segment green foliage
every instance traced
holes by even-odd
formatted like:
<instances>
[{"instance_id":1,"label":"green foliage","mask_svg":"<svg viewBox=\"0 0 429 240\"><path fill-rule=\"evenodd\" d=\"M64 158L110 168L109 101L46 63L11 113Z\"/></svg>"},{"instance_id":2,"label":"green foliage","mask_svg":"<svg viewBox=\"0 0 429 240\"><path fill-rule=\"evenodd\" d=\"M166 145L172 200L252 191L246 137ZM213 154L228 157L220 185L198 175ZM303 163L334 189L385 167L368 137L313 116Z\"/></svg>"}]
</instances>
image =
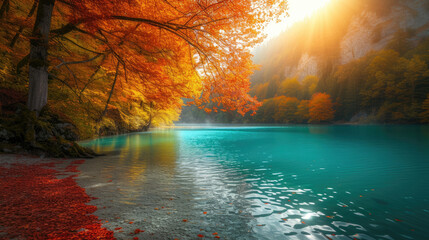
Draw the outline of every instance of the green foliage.
<instances>
[{"instance_id":1,"label":"green foliage","mask_svg":"<svg viewBox=\"0 0 429 240\"><path fill-rule=\"evenodd\" d=\"M275 122L280 123L297 123L297 117L296 113L298 108L299 102L299 100L295 97L286 97L282 96L275 99L277 107L276 112L274 115L274 118Z\"/></svg>"},{"instance_id":2,"label":"green foliage","mask_svg":"<svg viewBox=\"0 0 429 240\"><path fill-rule=\"evenodd\" d=\"M309 109L309 100L301 100L297 108L297 110L295 114L296 116L297 123L306 123L308 122L310 118Z\"/></svg>"},{"instance_id":3,"label":"green foliage","mask_svg":"<svg viewBox=\"0 0 429 240\"><path fill-rule=\"evenodd\" d=\"M410 41L409 39L411 36L410 32L407 32L403 30L398 30L393 36L392 40L388 43L386 47L387 49L391 49L397 52L402 55L406 53L411 47L412 46Z\"/></svg>"},{"instance_id":4,"label":"green foliage","mask_svg":"<svg viewBox=\"0 0 429 240\"><path fill-rule=\"evenodd\" d=\"M301 89L302 91L301 95L303 99L310 99L312 95L316 92L316 89L319 81L319 77L310 75L305 78L304 79L301 84L302 85Z\"/></svg>"},{"instance_id":5,"label":"green foliage","mask_svg":"<svg viewBox=\"0 0 429 240\"><path fill-rule=\"evenodd\" d=\"M280 88L279 95L280 95L297 98L301 98L303 90L302 92L302 89L301 84L298 80L297 78L288 78L290 79L286 79L281 83Z\"/></svg>"}]
</instances>

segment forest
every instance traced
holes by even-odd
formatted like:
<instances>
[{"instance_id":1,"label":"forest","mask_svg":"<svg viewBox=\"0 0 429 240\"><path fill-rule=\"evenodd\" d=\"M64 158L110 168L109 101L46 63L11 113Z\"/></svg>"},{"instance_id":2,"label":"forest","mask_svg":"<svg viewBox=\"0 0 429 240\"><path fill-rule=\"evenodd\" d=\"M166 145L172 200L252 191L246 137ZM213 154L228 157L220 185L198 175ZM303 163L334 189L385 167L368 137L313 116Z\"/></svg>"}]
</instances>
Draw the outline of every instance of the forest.
<instances>
[{"instance_id":1,"label":"forest","mask_svg":"<svg viewBox=\"0 0 429 240\"><path fill-rule=\"evenodd\" d=\"M235 113L224 113L208 115L192 107L184 109L181 122L258 123L312 123L329 122L386 123L429 123L429 41L426 30L427 22L421 27L400 28L397 19L392 19L396 11L402 14L403 8L415 14L417 13L406 4L413 1L401 1L386 0L382 1L332 1L325 7L309 18L295 24L278 37L271 40L256 50L254 60L260 67L251 78L252 85L250 93L263 103L254 117L247 115L243 117ZM363 19L360 26L352 28L357 19ZM364 41L374 48L365 51ZM424 11L429 11L428 5L424 4ZM388 26L389 22L393 22L394 27ZM341 7L342 11L335 11ZM377 21L377 24L369 21Z\"/></svg>"},{"instance_id":2,"label":"forest","mask_svg":"<svg viewBox=\"0 0 429 240\"><path fill-rule=\"evenodd\" d=\"M57 155L72 146L70 153L75 151L85 155L73 141L92 137L144 130L161 125L171 125L173 121L178 120L184 99L193 99L192 104L206 111L235 111L241 114L255 112L260 103L248 94L250 87L249 78L256 66L252 63L250 50L264 39L263 29L266 24L286 15L287 2L278 0L250 1L148 1L132 0L128 1L36 0L3 0L0 7L0 137L3 143L23 143L25 148L51 152ZM11 152L11 146L1 147Z\"/></svg>"}]
</instances>

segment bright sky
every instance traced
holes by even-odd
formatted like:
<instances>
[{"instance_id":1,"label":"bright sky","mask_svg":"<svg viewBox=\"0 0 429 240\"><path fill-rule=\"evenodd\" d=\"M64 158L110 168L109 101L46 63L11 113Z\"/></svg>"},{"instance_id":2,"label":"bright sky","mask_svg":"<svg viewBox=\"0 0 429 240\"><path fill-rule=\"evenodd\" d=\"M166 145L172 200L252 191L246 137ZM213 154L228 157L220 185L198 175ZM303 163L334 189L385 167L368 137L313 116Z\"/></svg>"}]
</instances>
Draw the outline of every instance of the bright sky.
<instances>
[{"instance_id":1,"label":"bright sky","mask_svg":"<svg viewBox=\"0 0 429 240\"><path fill-rule=\"evenodd\" d=\"M298 21L302 20L306 17L309 16L317 10L327 4L331 0L288 0L289 8L289 17L284 18L280 23L273 23L268 26L266 30L268 37L266 38L270 39L277 36L283 31L294 23Z\"/></svg>"}]
</instances>

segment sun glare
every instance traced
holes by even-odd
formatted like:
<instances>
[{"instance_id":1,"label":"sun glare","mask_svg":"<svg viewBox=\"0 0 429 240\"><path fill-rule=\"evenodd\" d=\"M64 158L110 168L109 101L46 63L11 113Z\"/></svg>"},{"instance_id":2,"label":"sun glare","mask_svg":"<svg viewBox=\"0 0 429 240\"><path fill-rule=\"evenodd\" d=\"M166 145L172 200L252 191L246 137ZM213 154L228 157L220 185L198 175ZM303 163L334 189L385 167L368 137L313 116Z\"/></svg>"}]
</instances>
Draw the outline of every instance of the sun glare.
<instances>
[{"instance_id":1,"label":"sun glare","mask_svg":"<svg viewBox=\"0 0 429 240\"><path fill-rule=\"evenodd\" d=\"M288 0L289 8L289 17L285 17L281 22L277 23L273 23L268 26L265 32L268 34L268 38L272 38L278 35L283 31L289 27L294 23L312 15L315 11L326 5L330 0Z\"/></svg>"}]
</instances>

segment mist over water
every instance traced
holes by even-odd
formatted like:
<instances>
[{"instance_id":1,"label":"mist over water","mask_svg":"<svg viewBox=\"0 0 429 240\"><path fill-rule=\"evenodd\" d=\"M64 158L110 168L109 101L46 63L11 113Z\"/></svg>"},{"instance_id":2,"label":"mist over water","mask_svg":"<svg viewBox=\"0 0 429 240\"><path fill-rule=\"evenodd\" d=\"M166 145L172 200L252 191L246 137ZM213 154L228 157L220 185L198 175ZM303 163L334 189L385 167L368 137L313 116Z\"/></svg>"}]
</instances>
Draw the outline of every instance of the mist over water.
<instances>
[{"instance_id":1,"label":"mist over water","mask_svg":"<svg viewBox=\"0 0 429 240\"><path fill-rule=\"evenodd\" d=\"M162 239L166 238L195 239L198 233L211 238L214 231L223 238L234 239L360 239L428 239L429 212L429 128L425 126L342 126L234 127L205 125L124 135L87 141L82 144L100 152L109 152L108 156L86 161L80 168L82 182L92 195L113 201L104 204L108 207L97 212L106 220L113 215L143 223L146 231L142 239ZM102 182L103 188L97 187Z\"/></svg>"}]
</instances>

